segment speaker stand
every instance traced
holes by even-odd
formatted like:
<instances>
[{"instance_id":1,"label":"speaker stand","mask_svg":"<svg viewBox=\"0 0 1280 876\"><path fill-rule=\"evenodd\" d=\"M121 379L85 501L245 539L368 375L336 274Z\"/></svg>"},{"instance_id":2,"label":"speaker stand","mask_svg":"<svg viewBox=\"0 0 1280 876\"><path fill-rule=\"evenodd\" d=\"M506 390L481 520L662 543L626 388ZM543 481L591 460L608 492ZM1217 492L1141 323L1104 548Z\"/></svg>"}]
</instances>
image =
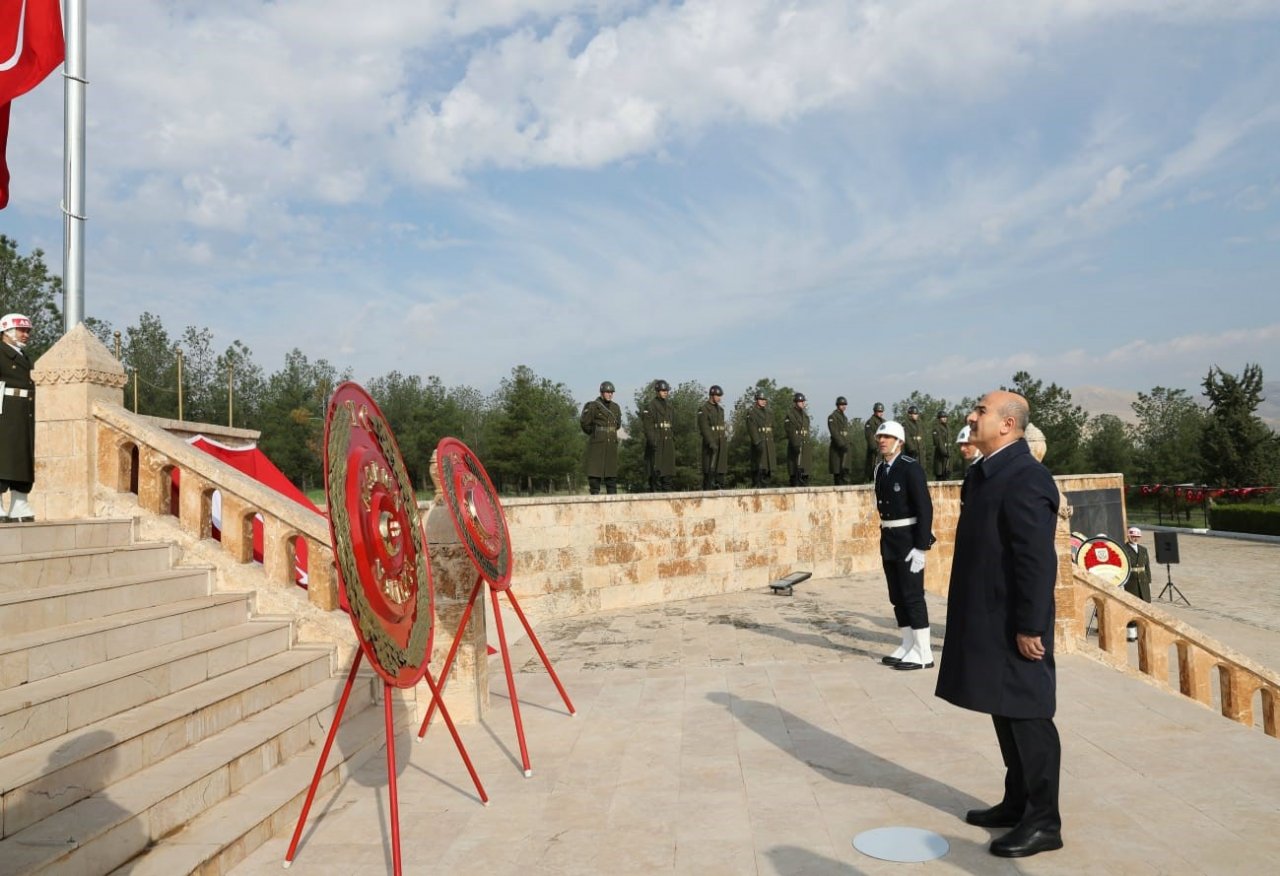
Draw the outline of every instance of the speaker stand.
<instances>
[{"instance_id":1,"label":"speaker stand","mask_svg":"<svg viewBox=\"0 0 1280 876\"><path fill-rule=\"evenodd\" d=\"M1167 592L1170 603L1175 603L1175 597L1182 600L1187 606L1191 605L1189 601L1172 581L1171 576L1171 568L1170 564L1166 564L1167 578L1167 583L1157 596L1157 600L1163 600Z\"/></svg>"}]
</instances>

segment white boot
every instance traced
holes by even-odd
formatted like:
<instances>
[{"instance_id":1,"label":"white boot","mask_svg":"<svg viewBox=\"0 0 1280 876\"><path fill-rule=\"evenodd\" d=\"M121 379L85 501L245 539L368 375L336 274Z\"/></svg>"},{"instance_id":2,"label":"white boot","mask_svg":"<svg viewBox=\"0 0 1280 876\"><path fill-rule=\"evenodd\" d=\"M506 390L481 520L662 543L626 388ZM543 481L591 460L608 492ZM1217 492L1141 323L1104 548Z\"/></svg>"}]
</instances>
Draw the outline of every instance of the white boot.
<instances>
[{"instance_id":1,"label":"white boot","mask_svg":"<svg viewBox=\"0 0 1280 876\"><path fill-rule=\"evenodd\" d=\"M885 665L894 666L900 662L914 645L913 630L908 626L899 627L899 631L902 637L901 643L897 649L890 655L881 658L881 662Z\"/></svg>"},{"instance_id":2,"label":"white boot","mask_svg":"<svg viewBox=\"0 0 1280 876\"><path fill-rule=\"evenodd\" d=\"M11 522L30 522L34 520L33 511L27 501L28 493L21 493L11 489L11 502L8 517Z\"/></svg>"},{"instance_id":3,"label":"white boot","mask_svg":"<svg viewBox=\"0 0 1280 876\"><path fill-rule=\"evenodd\" d=\"M895 664L893 668L903 670L931 668L935 665L931 645L931 631L929 627L911 631L912 635L912 646L899 663Z\"/></svg>"}]
</instances>

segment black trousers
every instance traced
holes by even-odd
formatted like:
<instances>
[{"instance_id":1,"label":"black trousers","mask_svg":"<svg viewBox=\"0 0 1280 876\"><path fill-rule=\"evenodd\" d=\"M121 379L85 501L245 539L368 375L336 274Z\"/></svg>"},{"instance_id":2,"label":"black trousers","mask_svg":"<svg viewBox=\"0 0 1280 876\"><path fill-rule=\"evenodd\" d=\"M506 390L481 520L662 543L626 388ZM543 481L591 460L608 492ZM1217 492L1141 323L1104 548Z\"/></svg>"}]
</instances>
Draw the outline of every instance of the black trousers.
<instances>
[{"instance_id":1,"label":"black trousers","mask_svg":"<svg viewBox=\"0 0 1280 876\"><path fill-rule=\"evenodd\" d=\"M601 482L602 480L607 494L617 494L617 477L608 477L602 478L589 476L588 479L589 490L590 494L595 495L600 493Z\"/></svg>"},{"instance_id":2,"label":"black trousers","mask_svg":"<svg viewBox=\"0 0 1280 876\"><path fill-rule=\"evenodd\" d=\"M924 572L911 573L907 560L881 560L888 586L889 598L894 610L895 619L898 627L909 627L913 629L924 629L929 627L928 612L924 592Z\"/></svg>"},{"instance_id":3,"label":"black trousers","mask_svg":"<svg viewBox=\"0 0 1280 876\"><path fill-rule=\"evenodd\" d=\"M1006 771L1004 797L1000 806L1022 811L1022 823L1028 823L1037 828L1055 831L1062 829L1059 809L1059 782L1061 759L1061 746L1058 733L1051 718L1032 718L1022 719L993 715L992 718Z\"/></svg>"}]
</instances>

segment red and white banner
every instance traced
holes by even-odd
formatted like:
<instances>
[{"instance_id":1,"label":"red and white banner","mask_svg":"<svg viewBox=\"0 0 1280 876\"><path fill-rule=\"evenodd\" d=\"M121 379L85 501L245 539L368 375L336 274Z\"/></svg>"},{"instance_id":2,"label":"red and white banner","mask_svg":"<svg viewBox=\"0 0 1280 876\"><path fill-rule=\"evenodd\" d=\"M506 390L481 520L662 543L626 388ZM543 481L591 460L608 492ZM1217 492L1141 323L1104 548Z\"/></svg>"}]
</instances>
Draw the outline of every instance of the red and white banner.
<instances>
[{"instance_id":1,"label":"red and white banner","mask_svg":"<svg viewBox=\"0 0 1280 876\"><path fill-rule=\"evenodd\" d=\"M10 102L35 87L64 60L64 36L59 0L0 0L0 210L8 204L9 173L5 156L10 115Z\"/></svg>"}]
</instances>

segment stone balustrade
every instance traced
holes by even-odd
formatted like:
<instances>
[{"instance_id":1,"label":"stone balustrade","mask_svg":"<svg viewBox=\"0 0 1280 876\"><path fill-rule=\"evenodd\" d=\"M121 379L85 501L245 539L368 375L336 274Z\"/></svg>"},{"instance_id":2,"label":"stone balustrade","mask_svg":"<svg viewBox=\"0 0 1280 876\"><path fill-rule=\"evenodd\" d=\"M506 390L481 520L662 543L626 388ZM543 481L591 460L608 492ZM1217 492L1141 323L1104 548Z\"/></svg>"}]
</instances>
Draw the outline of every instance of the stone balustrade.
<instances>
[{"instance_id":1,"label":"stone balustrade","mask_svg":"<svg viewBox=\"0 0 1280 876\"><path fill-rule=\"evenodd\" d=\"M1247 726L1255 725L1254 698L1260 699L1262 730L1269 736L1280 737L1280 675L1189 626L1153 604L1142 601L1123 590L1078 569L1073 577L1077 624L1071 632L1078 645L1088 640L1088 626L1096 621L1098 648L1105 662L1122 669L1131 667L1125 630L1132 621L1137 627L1137 673L1163 689L1177 692L1212 708L1216 682L1221 714Z\"/></svg>"},{"instance_id":2,"label":"stone balustrade","mask_svg":"<svg viewBox=\"0 0 1280 876\"><path fill-rule=\"evenodd\" d=\"M100 486L119 492L136 492L141 509L154 514L176 516L183 530L198 540L212 537L212 495L217 490L221 499L221 547L235 562L246 563L253 559L252 523L256 515L261 515L263 530L263 570L270 585L287 586L295 582L299 542L306 543L307 599L320 610L331 611L338 606L336 573L327 519L226 465L156 425L109 402L96 401L91 409L96 426L97 481ZM171 507L173 474L177 472L178 508Z\"/></svg>"}]
</instances>

